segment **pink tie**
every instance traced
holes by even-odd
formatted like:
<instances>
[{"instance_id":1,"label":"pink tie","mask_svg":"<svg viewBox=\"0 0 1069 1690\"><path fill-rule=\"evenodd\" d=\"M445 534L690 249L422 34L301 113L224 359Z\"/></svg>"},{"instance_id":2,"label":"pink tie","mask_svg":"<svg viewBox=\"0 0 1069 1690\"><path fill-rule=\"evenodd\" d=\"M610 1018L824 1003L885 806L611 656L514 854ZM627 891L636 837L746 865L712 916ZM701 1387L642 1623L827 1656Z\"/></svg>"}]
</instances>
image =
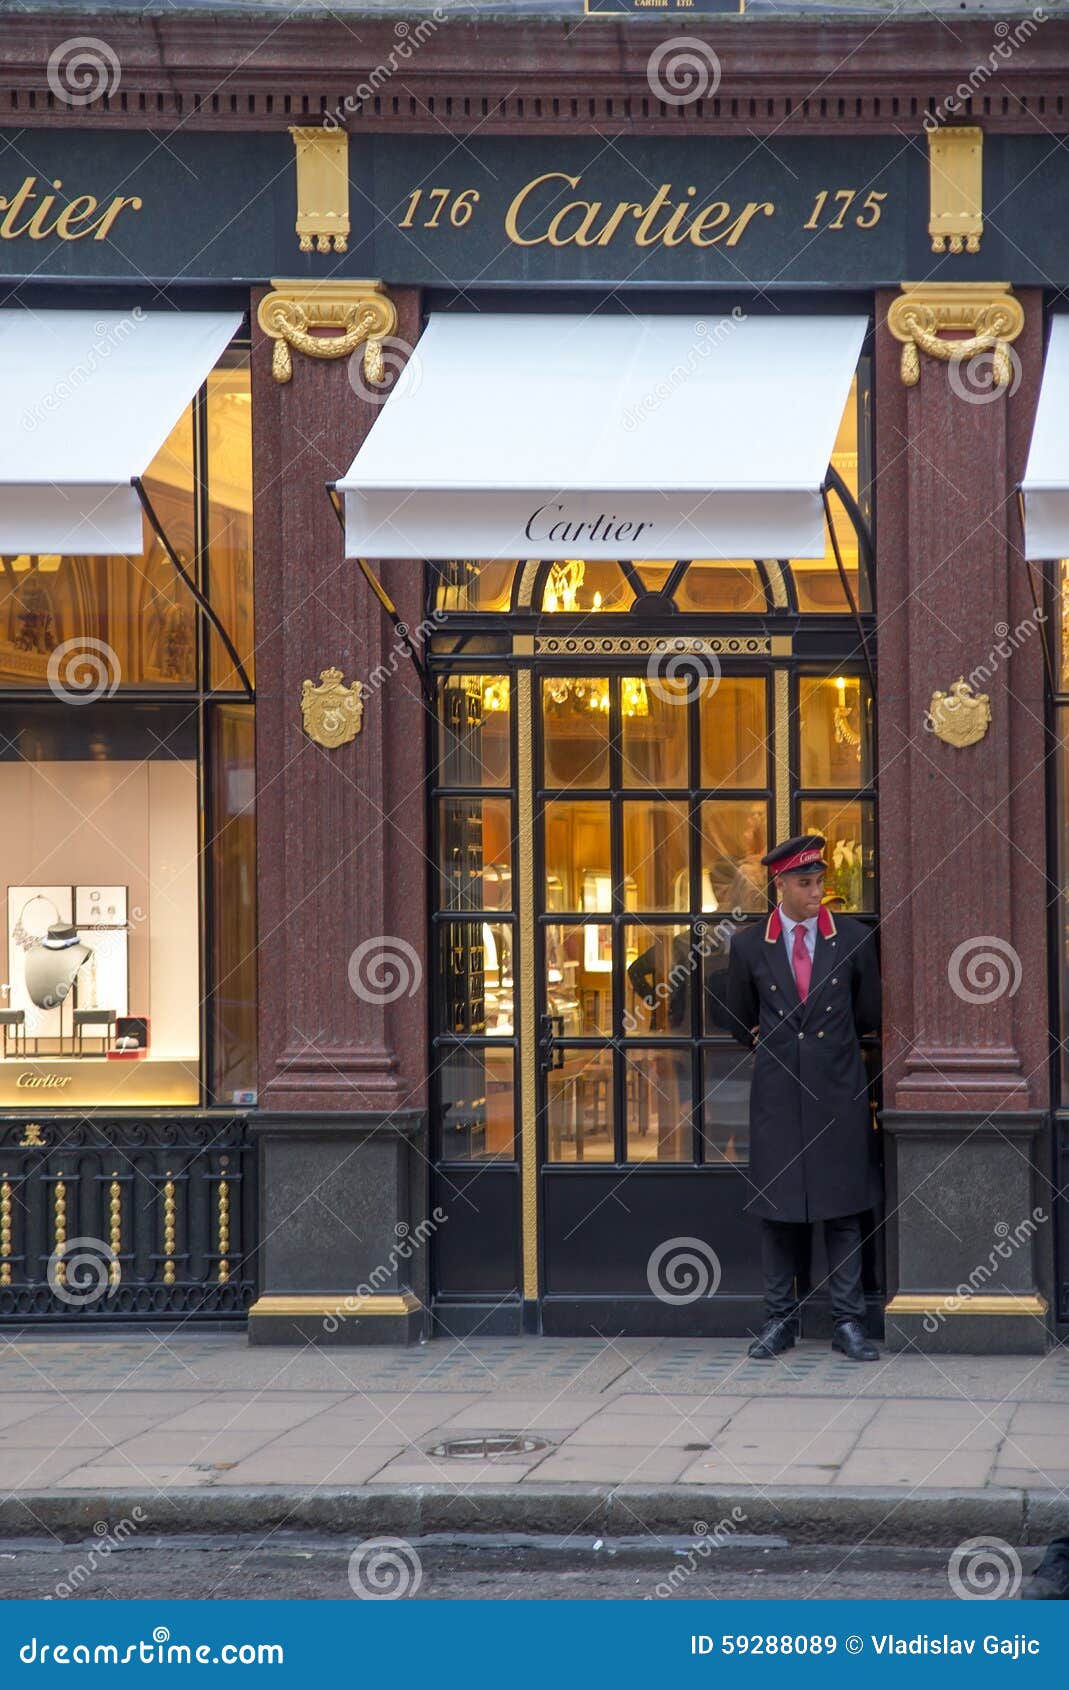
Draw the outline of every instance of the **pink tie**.
<instances>
[{"instance_id":1,"label":"pink tie","mask_svg":"<svg viewBox=\"0 0 1069 1690\"><path fill-rule=\"evenodd\" d=\"M812 964L807 945L805 927L799 922L794 928L793 945L793 971L799 996L802 1001L806 1000L811 980Z\"/></svg>"}]
</instances>

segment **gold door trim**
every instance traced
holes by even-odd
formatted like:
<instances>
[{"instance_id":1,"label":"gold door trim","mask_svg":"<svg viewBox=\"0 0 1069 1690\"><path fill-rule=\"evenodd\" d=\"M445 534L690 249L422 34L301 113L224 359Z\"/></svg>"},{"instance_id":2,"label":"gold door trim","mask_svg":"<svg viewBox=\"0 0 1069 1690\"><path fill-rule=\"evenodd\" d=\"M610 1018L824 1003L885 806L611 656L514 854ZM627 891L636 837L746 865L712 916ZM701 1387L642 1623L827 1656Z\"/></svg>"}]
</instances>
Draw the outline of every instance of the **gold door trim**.
<instances>
[{"instance_id":1,"label":"gold door trim","mask_svg":"<svg viewBox=\"0 0 1069 1690\"><path fill-rule=\"evenodd\" d=\"M532 670L522 667L516 677L518 845L518 914L520 945L518 981L519 1013L521 1227L523 1299L534 1301L539 1295L537 1103L538 1093L534 951L535 917L534 864L532 850L534 835L534 803L533 730L534 688Z\"/></svg>"},{"instance_id":2,"label":"gold door trim","mask_svg":"<svg viewBox=\"0 0 1069 1690\"><path fill-rule=\"evenodd\" d=\"M1018 1294L970 1294L962 1296L954 1293L899 1293L886 1305L885 1314L900 1315L936 1313L941 1315L976 1314L1042 1317L1047 1314L1049 1305L1045 1297L1038 1293Z\"/></svg>"},{"instance_id":3,"label":"gold door trim","mask_svg":"<svg viewBox=\"0 0 1069 1690\"><path fill-rule=\"evenodd\" d=\"M743 657L772 655L773 647L770 636L731 636L719 637L697 636L539 636L534 639L535 655L543 657L614 657L629 656L647 660L663 656L682 655L739 656Z\"/></svg>"},{"instance_id":4,"label":"gold door trim","mask_svg":"<svg viewBox=\"0 0 1069 1690\"><path fill-rule=\"evenodd\" d=\"M785 670L779 669L774 672L774 718L773 741L775 812L775 832L777 840L787 839L791 834L790 742L789 697L789 673Z\"/></svg>"}]
</instances>

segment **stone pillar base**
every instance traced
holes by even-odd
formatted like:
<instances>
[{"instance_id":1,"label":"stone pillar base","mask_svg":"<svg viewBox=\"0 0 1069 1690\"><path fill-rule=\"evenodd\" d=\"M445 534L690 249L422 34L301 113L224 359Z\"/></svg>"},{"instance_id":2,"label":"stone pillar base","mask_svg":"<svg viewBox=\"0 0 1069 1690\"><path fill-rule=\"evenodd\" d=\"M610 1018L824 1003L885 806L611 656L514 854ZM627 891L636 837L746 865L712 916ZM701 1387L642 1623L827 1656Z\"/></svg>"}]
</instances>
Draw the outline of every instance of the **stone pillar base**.
<instances>
[{"instance_id":1,"label":"stone pillar base","mask_svg":"<svg viewBox=\"0 0 1069 1690\"><path fill-rule=\"evenodd\" d=\"M425 1115L420 1109L380 1112L262 1115L249 1126L260 1148L260 1296L249 1312L249 1343L287 1345L342 1345L414 1342L427 1336L428 1254L437 1216L427 1217Z\"/></svg>"},{"instance_id":2,"label":"stone pillar base","mask_svg":"<svg viewBox=\"0 0 1069 1690\"><path fill-rule=\"evenodd\" d=\"M920 1112L887 1110L883 1113L888 1187L888 1279L895 1291L885 1311L885 1346L891 1352L911 1349L930 1354L1042 1354L1050 1343L1048 1294L1052 1268L1053 1215L1048 1183L1038 1178L1048 1118L1041 1112Z\"/></svg>"},{"instance_id":3,"label":"stone pillar base","mask_svg":"<svg viewBox=\"0 0 1069 1690\"><path fill-rule=\"evenodd\" d=\"M426 1336L427 1314L419 1300L410 1292L393 1295L270 1295L262 1296L249 1311L249 1340L251 1344L295 1345L310 1342L335 1345L412 1343Z\"/></svg>"},{"instance_id":4,"label":"stone pillar base","mask_svg":"<svg viewBox=\"0 0 1069 1690\"><path fill-rule=\"evenodd\" d=\"M905 1294L894 1297L885 1310L885 1348L889 1351L919 1350L932 1354L1044 1354L1048 1341L1047 1325L1048 1305L1043 1296L980 1296L949 1300L944 1296L918 1296Z\"/></svg>"}]
</instances>

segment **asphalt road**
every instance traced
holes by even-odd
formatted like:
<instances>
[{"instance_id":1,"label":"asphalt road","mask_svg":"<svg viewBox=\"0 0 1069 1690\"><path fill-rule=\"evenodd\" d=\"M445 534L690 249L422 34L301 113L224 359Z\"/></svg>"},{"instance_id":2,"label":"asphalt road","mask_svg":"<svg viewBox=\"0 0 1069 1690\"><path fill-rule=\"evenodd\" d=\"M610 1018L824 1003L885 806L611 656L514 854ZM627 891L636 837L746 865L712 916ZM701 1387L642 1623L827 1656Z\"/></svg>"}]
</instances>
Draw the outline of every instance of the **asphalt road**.
<instances>
[{"instance_id":1,"label":"asphalt road","mask_svg":"<svg viewBox=\"0 0 1069 1690\"><path fill-rule=\"evenodd\" d=\"M843 1599L955 1600L947 1575L949 1550L801 1547L767 1549L736 1545L697 1562L669 1546L557 1552L516 1547L477 1548L436 1543L417 1545L420 1579L413 1597L420 1600L636 1600L650 1596L666 1600ZM349 1580L350 1559L356 1546L339 1539L252 1540L219 1539L124 1546L102 1556L92 1543L68 1546L25 1540L0 1544L0 1599L281 1599L294 1600L355 1599ZM1040 1556L1035 1550L1021 1553L1026 1576Z\"/></svg>"}]
</instances>

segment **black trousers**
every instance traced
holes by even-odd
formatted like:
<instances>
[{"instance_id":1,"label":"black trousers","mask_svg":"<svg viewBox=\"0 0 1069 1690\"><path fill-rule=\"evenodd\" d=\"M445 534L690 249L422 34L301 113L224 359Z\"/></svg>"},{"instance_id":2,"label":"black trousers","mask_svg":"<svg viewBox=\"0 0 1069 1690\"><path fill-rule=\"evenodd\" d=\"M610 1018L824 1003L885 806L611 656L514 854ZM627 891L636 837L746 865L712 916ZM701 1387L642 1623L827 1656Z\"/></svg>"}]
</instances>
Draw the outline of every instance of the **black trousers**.
<instances>
[{"instance_id":1,"label":"black trousers","mask_svg":"<svg viewBox=\"0 0 1069 1690\"><path fill-rule=\"evenodd\" d=\"M807 1261L810 1227L822 1224L828 1265L828 1285L833 1320L864 1319L865 1307L861 1275L861 1218L855 1215L809 1223L782 1222L765 1219L761 1220L762 1260L767 1315L770 1320L797 1316L800 1301L798 1279L802 1279L804 1296L808 1290L808 1274L802 1268L800 1257L804 1253Z\"/></svg>"}]
</instances>

